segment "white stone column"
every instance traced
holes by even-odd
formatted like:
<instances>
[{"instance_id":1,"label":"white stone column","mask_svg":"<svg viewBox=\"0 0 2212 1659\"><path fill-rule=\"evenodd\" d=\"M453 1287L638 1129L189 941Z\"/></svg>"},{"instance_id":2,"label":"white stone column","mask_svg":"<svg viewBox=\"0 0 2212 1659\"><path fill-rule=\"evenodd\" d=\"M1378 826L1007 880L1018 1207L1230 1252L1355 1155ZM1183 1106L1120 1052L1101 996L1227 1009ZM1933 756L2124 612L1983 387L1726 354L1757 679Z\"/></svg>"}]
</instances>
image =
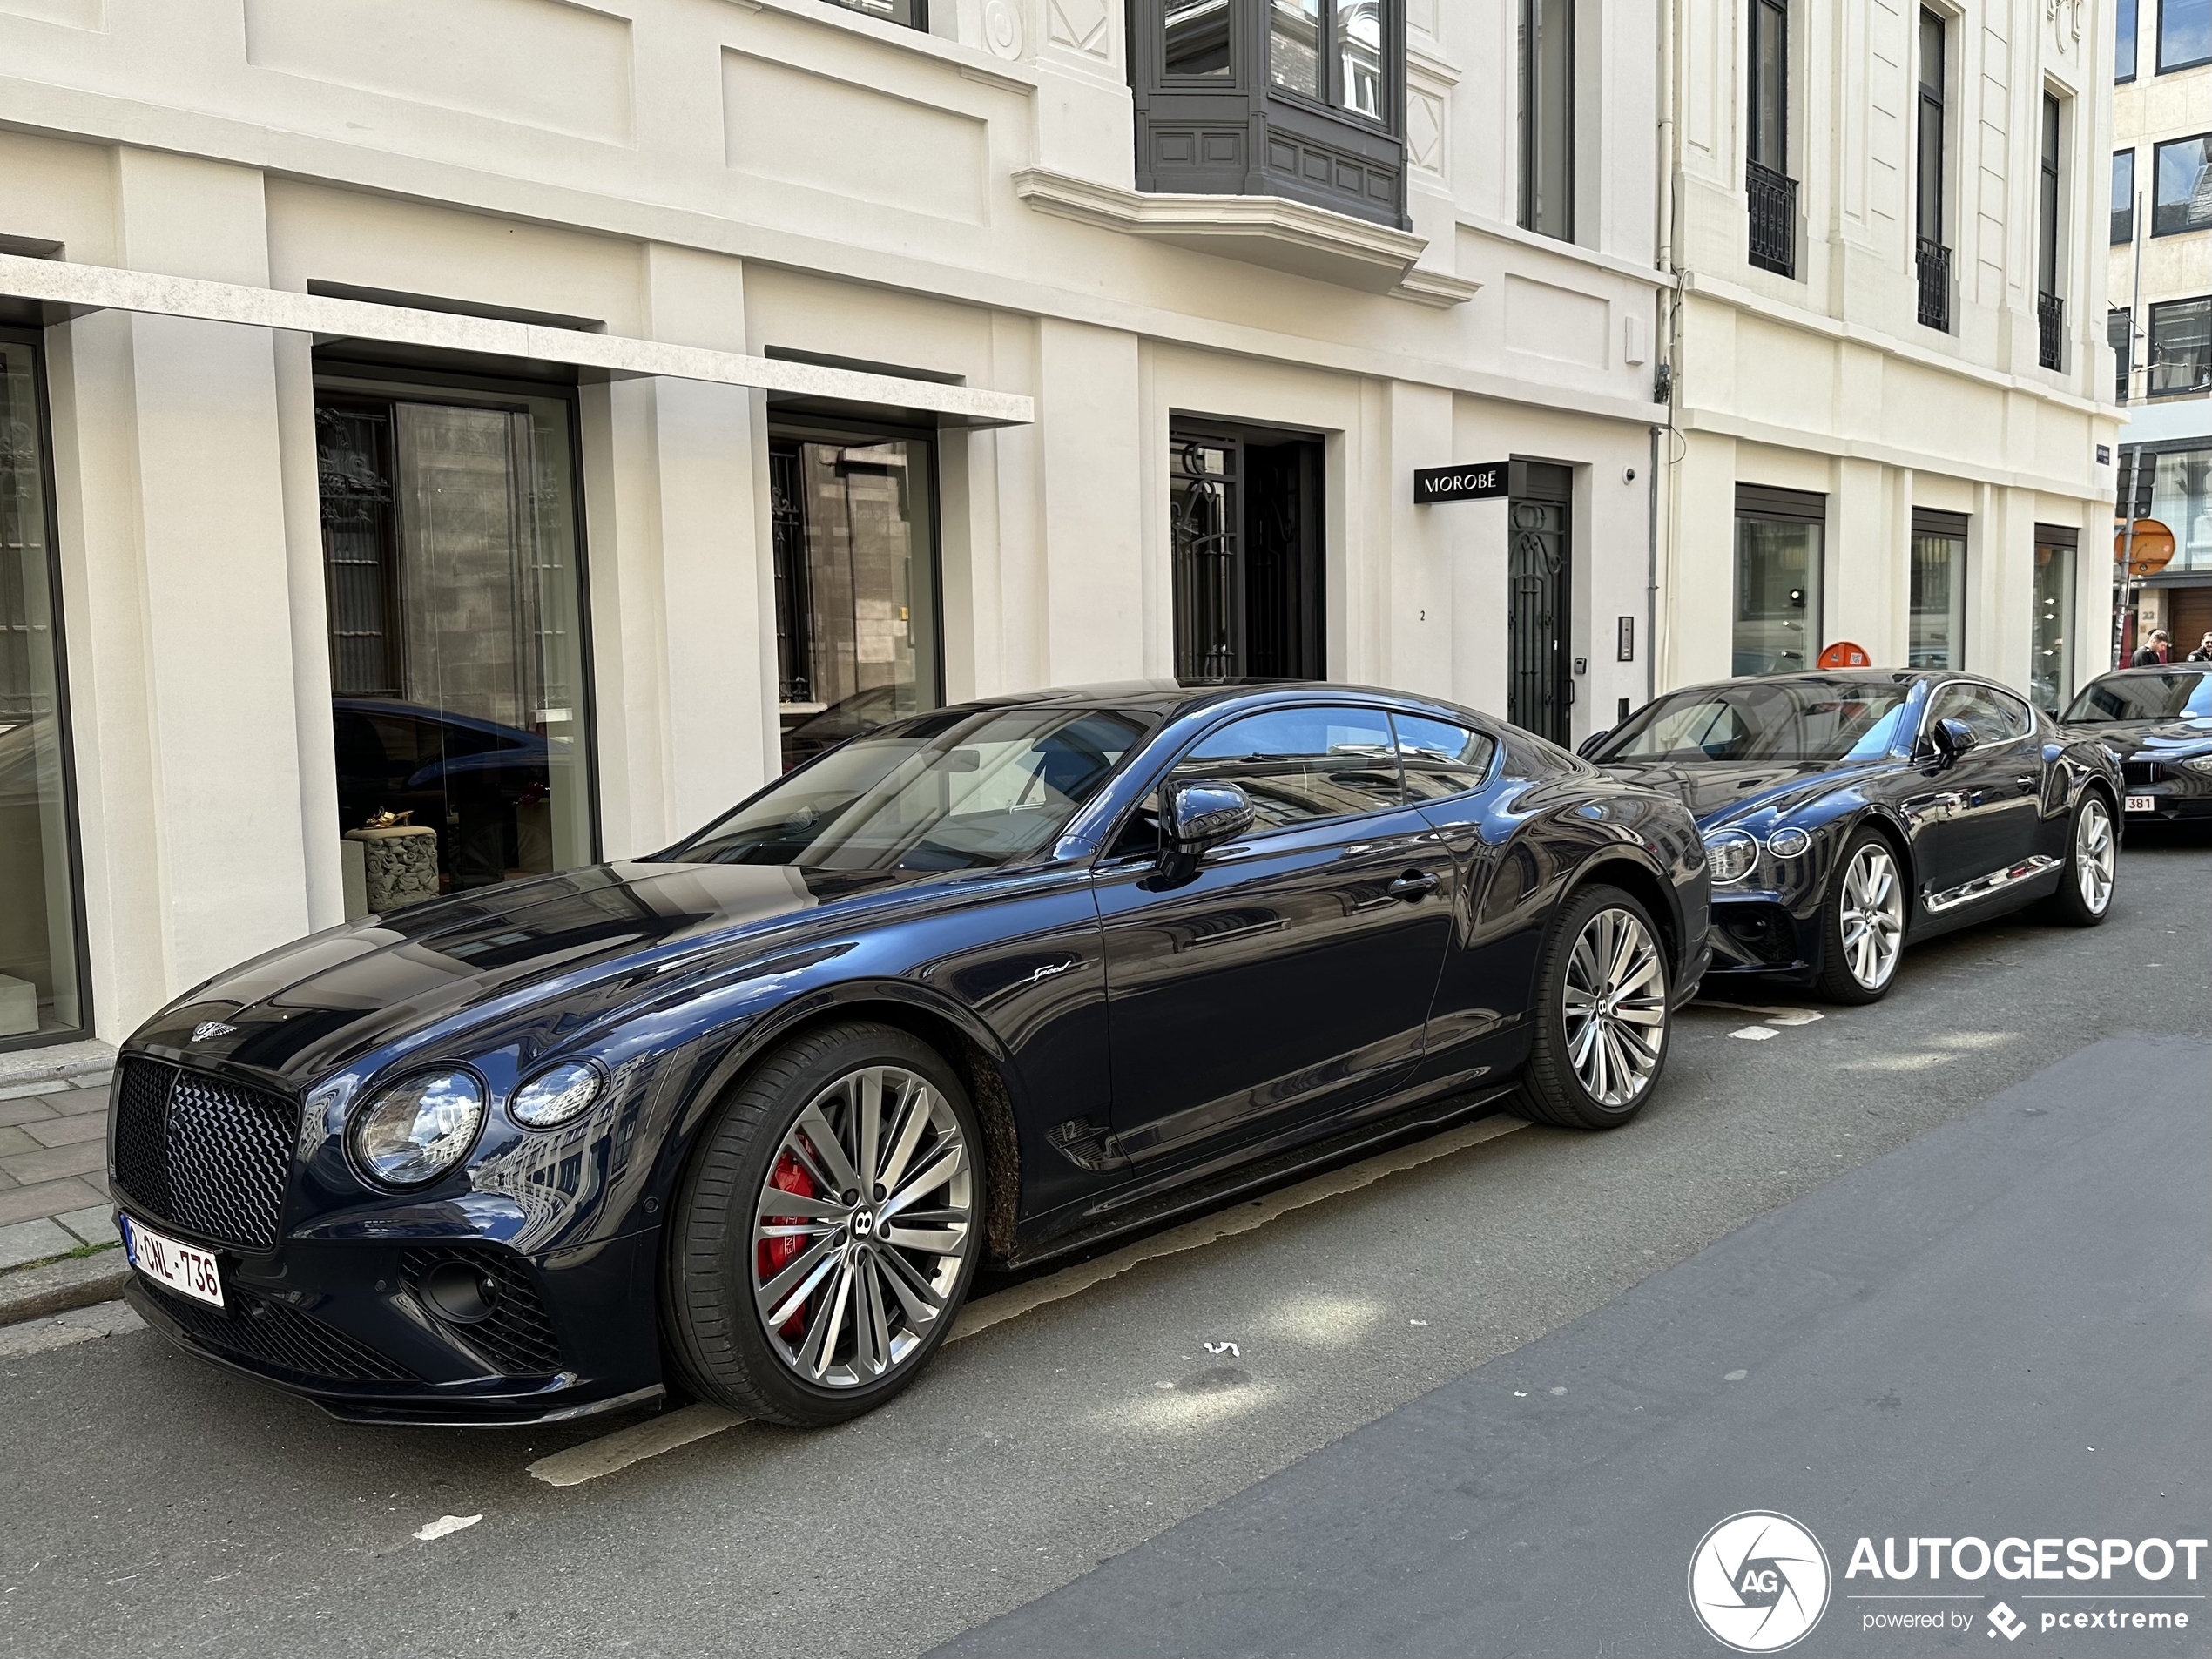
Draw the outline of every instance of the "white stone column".
<instances>
[{"instance_id":1,"label":"white stone column","mask_svg":"<svg viewBox=\"0 0 2212 1659\"><path fill-rule=\"evenodd\" d=\"M1036 446L1044 582L1044 683L1063 685L1136 678L1143 673L1142 581L1143 535L1137 336L1123 332L1046 319L1040 322ZM1019 629L1022 620L1008 613L1005 625Z\"/></svg>"},{"instance_id":2,"label":"white stone column","mask_svg":"<svg viewBox=\"0 0 2212 1659\"><path fill-rule=\"evenodd\" d=\"M1658 690L1729 677L1733 668L1736 440L1703 431L1685 435L1683 457L1674 469L1671 489L1675 523L1671 556L1662 563Z\"/></svg>"}]
</instances>

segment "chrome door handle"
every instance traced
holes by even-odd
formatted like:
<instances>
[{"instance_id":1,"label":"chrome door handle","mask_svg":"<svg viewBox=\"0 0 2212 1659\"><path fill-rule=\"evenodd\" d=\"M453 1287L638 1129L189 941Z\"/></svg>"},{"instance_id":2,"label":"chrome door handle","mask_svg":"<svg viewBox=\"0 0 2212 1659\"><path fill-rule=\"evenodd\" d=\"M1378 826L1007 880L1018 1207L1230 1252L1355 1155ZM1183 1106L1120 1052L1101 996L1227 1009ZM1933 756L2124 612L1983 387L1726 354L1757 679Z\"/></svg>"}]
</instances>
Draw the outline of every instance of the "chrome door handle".
<instances>
[{"instance_id":1,"label":"chrome door handle","mask_svg":"<svg viewBox=\"0 0 2212 1659\"><path fill-rule=\"evenodd\" d=\"M1433 873L1409 872L1389 883L1387 892L1392 897L1415 903L1440 886L1440 877Z\"/></svg>"}]
</instances>

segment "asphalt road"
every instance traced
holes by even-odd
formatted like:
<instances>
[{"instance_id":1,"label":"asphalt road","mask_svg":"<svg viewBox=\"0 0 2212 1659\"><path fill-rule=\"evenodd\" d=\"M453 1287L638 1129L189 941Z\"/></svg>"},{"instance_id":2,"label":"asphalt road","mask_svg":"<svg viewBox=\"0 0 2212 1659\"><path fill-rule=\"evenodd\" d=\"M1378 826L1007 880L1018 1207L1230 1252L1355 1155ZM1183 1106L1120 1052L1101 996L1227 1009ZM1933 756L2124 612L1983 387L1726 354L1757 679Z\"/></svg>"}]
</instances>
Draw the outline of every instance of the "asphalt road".
<instances>
[{"instance_id":1,"label":"asphalt road","mask_svg":"<svg viewBox=\"0 0 2212 1659\"><path fill-rule=\"evenodd\" d=\"M1530 1127L1487 1138L1295 1208L1239 1206L1210 1231L1225 1233L1006 1319L947 1349L929 1378L882 1413L821 1435L738 1426L568 1487L527 1472L620 1426L478 1433L358 1429L193 1363L139 1331L0 1364L0 1654L715 1654L1458 1652L1720 1653L1689 1621L1683 1580L1696 1541L1731 1507L1780 1507L1824 1536L1838 1574L1856 1534L2062 1529L2203 1536L2212 1518L2204 1222L2212 1184L2212 852L2200 843L2130 847L2112 921L2082 934L2012 921L1914 952L1887 1002L1793 1025L1704 1006L1684 1020L1662 1096L1632 1127L1600 1137ZM1837 1605L1798 1652L1920 1652L1959 1638L1865 1637L1839 1578ZM2096 1642L2027 1635L2022 1651L2105 1652ZM2205 1651L2205 1644L2128 1639L2125 1651ZM420 1541L429 1522L478 1515L467 1528Z\"/></svg>"}]
</instances>

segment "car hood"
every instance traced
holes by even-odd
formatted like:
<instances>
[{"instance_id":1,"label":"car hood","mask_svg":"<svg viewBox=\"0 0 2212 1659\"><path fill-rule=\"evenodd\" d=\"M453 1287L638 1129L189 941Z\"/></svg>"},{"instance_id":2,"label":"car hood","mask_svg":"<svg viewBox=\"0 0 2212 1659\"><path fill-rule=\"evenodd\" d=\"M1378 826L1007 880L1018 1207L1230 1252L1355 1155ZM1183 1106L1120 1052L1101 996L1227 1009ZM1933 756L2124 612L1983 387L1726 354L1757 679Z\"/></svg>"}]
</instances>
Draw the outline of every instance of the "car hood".
<instances>
[{"instance_id":1,"label":"car hood","mask_svg":"<svg viewBox=\"0 0 2212 1659\"><path fill-rule=\"evenodd\" d=\"M919 885L880 874L846 874L765 865L617 863L471 891L311 935L226 971L155 1015L131 1039L131 1047L194 1060L219 1060L287 1086L307 1083L370 1051L413 1034L462 1028L483 1018L543 1003L565 1024L664 983L672 968L744 960L790 944L793 921L820 916L838 926Z\"/></svg>"},{"instance_id":2,"label":"car hood","mask_svg":"<svg viewBox=\"0 0 2212 1659\"><path fill-rule=\"evenodd\" d=\"M1683 800L1703 831L1757 808L1786 813L1878 769L1871 764L1844 766L1826 763L1715 763L1698 765L1677 763L1608 764L1603 770L1624 780L1674 794Z\"/></svg>"},{"instance_id":3,"label":"car hood","mask_svg":"<svg viewBox=\"0 0 2212 1659\"><path fill-rule=\"evenodd\" d=\"M2068 738L2098 741L2124 757L2154 761L2169 755L2190 755L2212 748L2212 718L2182 717L2170 719L2068 724L2063 729Z\"/></svg>"}]
</instances>

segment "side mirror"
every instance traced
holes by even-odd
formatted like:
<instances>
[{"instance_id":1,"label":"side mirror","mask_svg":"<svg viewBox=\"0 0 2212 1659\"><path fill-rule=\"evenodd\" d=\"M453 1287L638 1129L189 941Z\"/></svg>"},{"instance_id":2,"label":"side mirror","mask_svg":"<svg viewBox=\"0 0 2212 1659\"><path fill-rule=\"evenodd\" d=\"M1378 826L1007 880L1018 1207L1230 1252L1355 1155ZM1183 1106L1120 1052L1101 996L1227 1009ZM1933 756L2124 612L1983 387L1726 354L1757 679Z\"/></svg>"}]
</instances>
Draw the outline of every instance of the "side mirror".
<instances>
[{"instance_id":1,"label":"side mirror","mask_svg":"<svg viewBox=\"0 0 2212 1659\"><path fill-rule=\"evenodd\" d=\"M1254 821L1255 812L1248 794L1238 785L1204 779L1192 779L1172 785L1165 793L1160 819L1163 839L1170 852L1193 856L1245 833Z\"/></svg>"},{"instance_id":2,"label":"side mirror","mask_svg":"<svg viewBox=\"0 0 2212 1659\"><path fill-rule=\"evenodd\" d=\"M1597 752L1611 733L1611 728L1592 733L1576 748L1576 754L1584 759L1594 759Z\"/></svg>"},{"instance_id":3,"label":"side mirror","mask_svg":"<svg viewBox=\"0 0 2212 1659\"><path fill-rule=\"evenodd\" d=\"M1974 739L1972 729L1963 721L1954 718L1946 718L1937 722L1929 733L1932 754L1939 771L1954 764L1959 755L1973 746Z\"/></svg>"}]
</instances>

